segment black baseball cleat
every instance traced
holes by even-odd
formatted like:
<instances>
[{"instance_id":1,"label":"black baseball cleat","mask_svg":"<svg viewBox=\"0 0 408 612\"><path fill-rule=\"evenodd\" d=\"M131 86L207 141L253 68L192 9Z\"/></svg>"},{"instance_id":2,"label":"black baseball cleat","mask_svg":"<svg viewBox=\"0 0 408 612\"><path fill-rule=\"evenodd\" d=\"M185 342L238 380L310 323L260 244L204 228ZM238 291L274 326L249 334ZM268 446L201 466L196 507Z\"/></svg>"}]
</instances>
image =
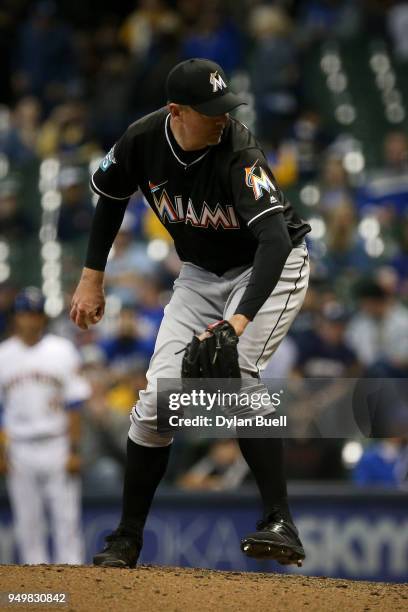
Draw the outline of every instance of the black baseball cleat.
<instances>
[{"instance_id":1,"label":"black baseball cleat","mask_svg":"<svg viewBox=\"0 0 408 612\"><path fill-rule=\"evenodd\" d=\"M136 565L143 543L142 535L132 535L120 528L119 528L105 538L106 544L104 549L93 557L93 561L94 565L106 567L111 567L132 568Z\"/></svg>"},{"instance_id":2,"label":"black baseball cleat","mask_svg":"<svg viewBox=\"0 0 408 612\"><path fill-rule=\"evenodd\" d=\"M241 549L247 556L259 559L270 559L275 560L282 565L296 564L300 568L305 557L305 552L299 537L297 529L292 522L284 518L275 516L272 520L262 520L257 523L257 531L249 534L241 542Z\"/></svg>"}]
</instances>

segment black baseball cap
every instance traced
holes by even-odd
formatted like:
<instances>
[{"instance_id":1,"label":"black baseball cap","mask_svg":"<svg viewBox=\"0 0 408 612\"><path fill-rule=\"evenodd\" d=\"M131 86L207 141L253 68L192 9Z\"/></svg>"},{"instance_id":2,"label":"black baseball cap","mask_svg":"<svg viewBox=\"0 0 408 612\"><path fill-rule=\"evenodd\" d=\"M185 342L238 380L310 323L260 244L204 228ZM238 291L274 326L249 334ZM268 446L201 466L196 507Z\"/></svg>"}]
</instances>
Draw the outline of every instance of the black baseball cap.
<instances>
[{"instance_id":1,"label":"black baseball cap","mask_svg":"<svg viewBox=\"0 0 408 612\"><path fill-rule=\"evenodd\" d=\"M166 83L167 99L171 102L190 106L195 110L205 115L214 116L224 114L245 103L238 95L230 91L226 76L221 66L210 60L199 58L194 58L179 63L169 73Z\"/></svg>"},{"instance_id":2,"label":"black baseball cap","mask_svg":"<svg viewBox=\"0 0 408 612\"><path fill-rule=\"evenodd\" d=\"M385 290L375 279L368 277L369 278L364 278L357 283L355 287L355 296L359 299L368 299L383 300L387 297L387 293Z\"/></svg>"}]
</instances>

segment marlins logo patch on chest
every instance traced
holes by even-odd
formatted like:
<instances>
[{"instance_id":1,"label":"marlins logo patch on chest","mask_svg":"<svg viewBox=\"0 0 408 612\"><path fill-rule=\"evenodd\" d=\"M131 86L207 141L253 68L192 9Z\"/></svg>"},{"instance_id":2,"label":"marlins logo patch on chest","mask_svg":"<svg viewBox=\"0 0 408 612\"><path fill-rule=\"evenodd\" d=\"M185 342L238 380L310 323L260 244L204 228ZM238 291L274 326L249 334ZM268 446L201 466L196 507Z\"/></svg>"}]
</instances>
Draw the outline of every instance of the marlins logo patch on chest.
<instances>
[{"instance_id":1,"label":"marlins logo patch on chest","mask_svg":"<svg viewBox=\"0 0 408 612\"><path fill-rule=\"evenodd\" d=\"M258 163L257 159L256 162L250 167L245 167L245 184L250 188L252 188L255 200L257 200L262 197L264 191L272 194L270 200L271 203L278 201L272 192L276 192L276 187L263 168Z\"/></svg>"}]
</instances>

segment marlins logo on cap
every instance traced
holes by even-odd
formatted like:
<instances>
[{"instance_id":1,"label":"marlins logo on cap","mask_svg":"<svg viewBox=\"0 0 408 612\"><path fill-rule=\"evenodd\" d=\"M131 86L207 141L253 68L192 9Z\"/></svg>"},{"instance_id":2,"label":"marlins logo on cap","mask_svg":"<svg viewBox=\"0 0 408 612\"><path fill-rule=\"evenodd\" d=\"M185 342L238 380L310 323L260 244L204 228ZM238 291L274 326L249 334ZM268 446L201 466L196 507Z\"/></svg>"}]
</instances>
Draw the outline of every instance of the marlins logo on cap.
<instances>
[{"instance_id":1,"label":"marlins logo on cap","mask_svg":"<svg viewBox=\"0 0 408 612\"><path fill-rule=\"evenodd\" d=\"M227 87L221 75L219 75L217 71L210 73L210 83L213 87L213 92L216 93L217 91Z\"/></svg>"},{"instance_id":2,"label":"marlins logo on cap","mask_svg":"<svg viewBox=\"0 0 408 612\"><path fill-rule=\"evenodd\" d=\"M168 101L179 104L190 106L199 113L209 116L215 116L227 113L246 102L229 89L227 78L221 66L212 61L201 58L193 58L177 64L170 72L167 78L166 86Z\"/></svg>"}]
</instances>

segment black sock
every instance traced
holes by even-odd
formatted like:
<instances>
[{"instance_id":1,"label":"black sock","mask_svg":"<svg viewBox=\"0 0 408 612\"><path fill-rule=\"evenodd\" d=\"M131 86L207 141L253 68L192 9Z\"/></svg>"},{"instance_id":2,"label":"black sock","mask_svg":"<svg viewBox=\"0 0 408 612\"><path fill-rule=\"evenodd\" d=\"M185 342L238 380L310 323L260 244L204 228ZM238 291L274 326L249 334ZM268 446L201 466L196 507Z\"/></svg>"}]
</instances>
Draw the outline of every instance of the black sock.
<instances>
[{"instance_id":1,"label":"black sock","mask_svg":"<svg viewBox=\"0 0 408 612\"><path fill-rule=\"evenodd\" d=\"M279 510L284 517L292 521L290 511L288 506L286 480L284 470L284 455L283 440L279 438L239 438L239 445L242 453L256 480L262 499L265 519Z\"/></svg>"},{"instance_id":2,"label":"black sock","mask_svg":"<svg viewBox=\"0 0 408 612\"><path fill-rule=\"evenodd\" d=\"M122 515L119 527L130 533L138 534L144 526L156 489L165 473L170 452L171 445L163 447L146 447L136 444L128 437L127 444L127 456L124 481Z\"/></svg>"}]
</instances>

